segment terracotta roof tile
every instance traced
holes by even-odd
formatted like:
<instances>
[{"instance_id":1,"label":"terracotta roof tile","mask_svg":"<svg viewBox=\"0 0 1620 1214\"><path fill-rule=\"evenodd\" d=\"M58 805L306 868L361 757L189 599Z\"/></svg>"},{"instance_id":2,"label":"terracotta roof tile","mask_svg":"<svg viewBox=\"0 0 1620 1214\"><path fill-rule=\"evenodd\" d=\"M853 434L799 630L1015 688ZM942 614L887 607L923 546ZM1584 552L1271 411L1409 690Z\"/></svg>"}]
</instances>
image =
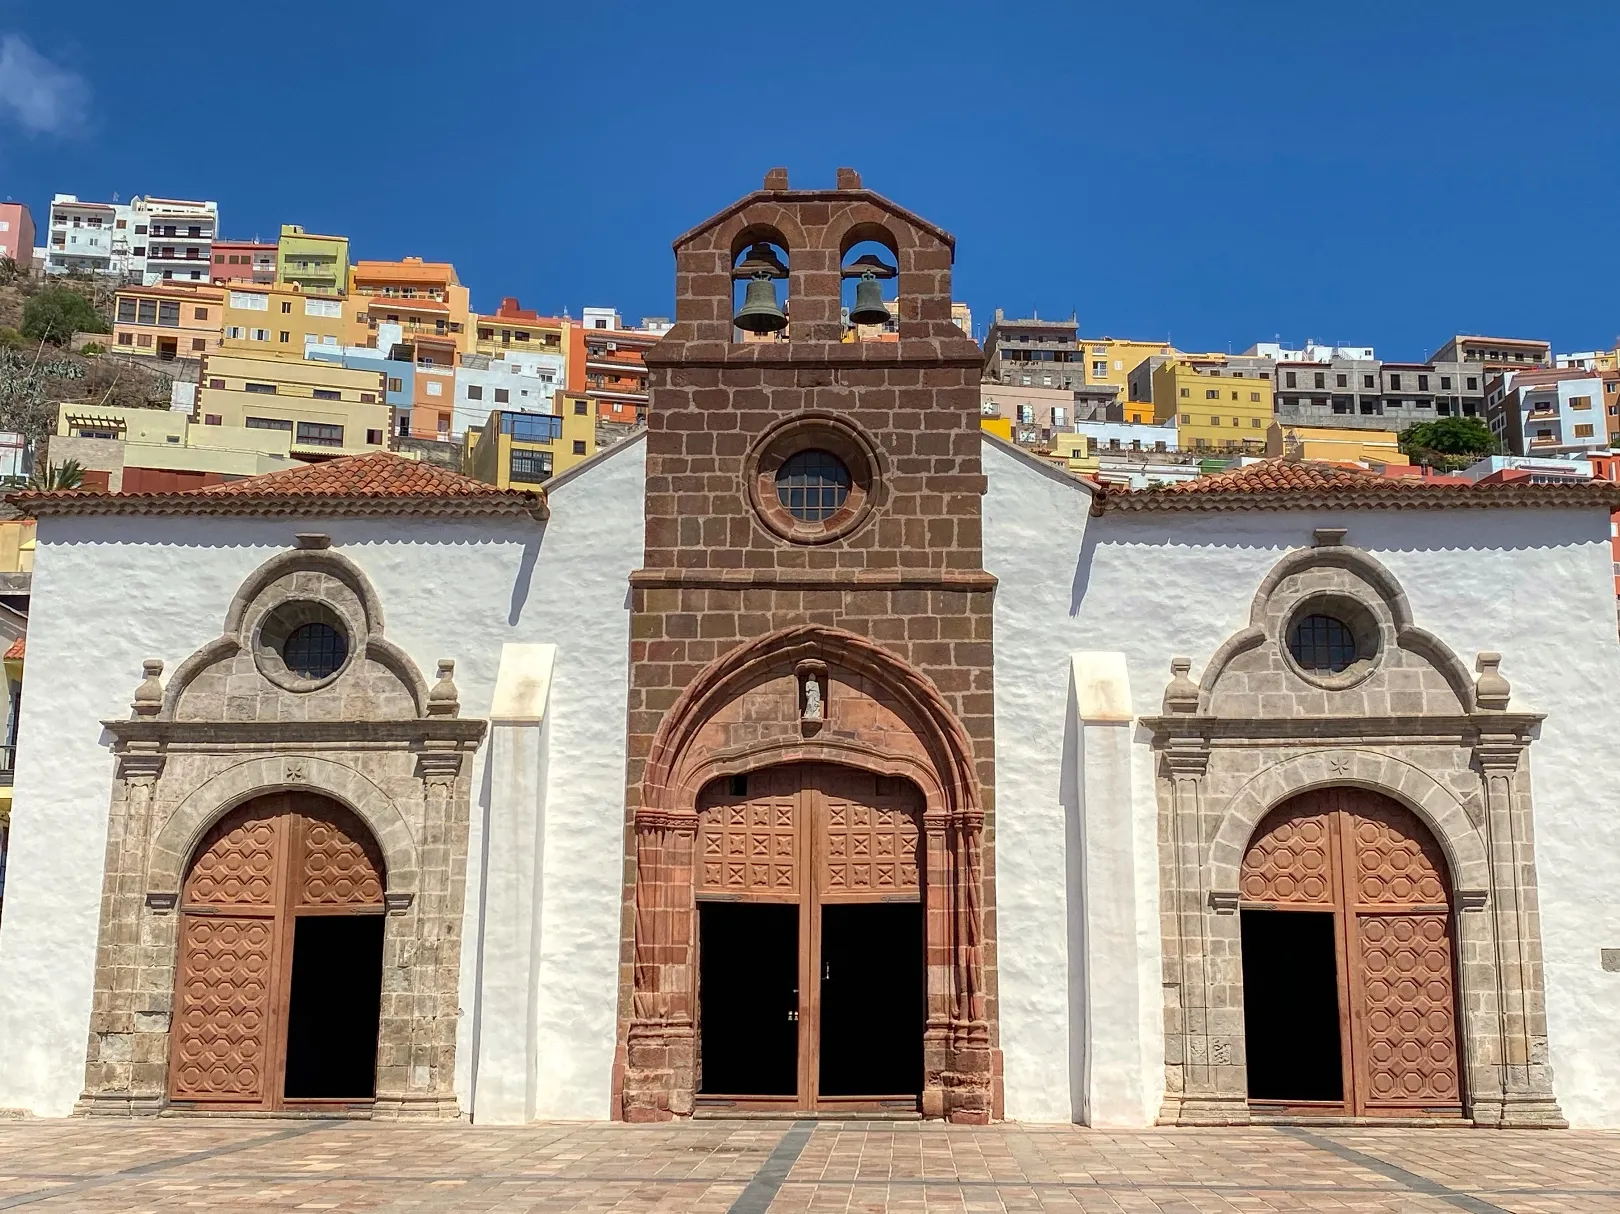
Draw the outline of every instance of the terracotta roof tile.
<instances>
[{"instance_id":1,"label":"terracotta roof tile","mask_svg":"<svg viewBox=\"0 0 1620 1214\"><path fill-rule=\"evenodd\" d=\"M124 514L353 515L357 514L522 515L546 517L545 494L540 490L505 490L428 463L382 451L289 468L250 478L174 493L99 493L81 490L17 493L6 499L27 514Z\"/></svg>"},{"instance_id":2,"label":"terracotta roof tile","mask_svg":"<svg viewBox=\"0 0 1620 1214\"><path fill-rule=\"evenodd\" d=\"M4 661L25 660L26 640L26 633L16 638L6 650L3 656Z\"/></svg>"},{"instance_id":3,"label":"terracotta roof tile","mask_svg":"<svg viewBox=\"0 0 1620 1214\"><path fill-rule=\"evenodd\" d=\"M1134 491L1105 486L1093 499L1092 512L1201 509L1224 510L1357 507L1368 508L1462 508L1595 507L1620 510L1620 486L1604 482L1581 482L1554 484L1475 484L1431 481L1415 477L1387 477L1361 468L1325 462L1270 459L1207 477Z\"/></svg>"}]
</instances>

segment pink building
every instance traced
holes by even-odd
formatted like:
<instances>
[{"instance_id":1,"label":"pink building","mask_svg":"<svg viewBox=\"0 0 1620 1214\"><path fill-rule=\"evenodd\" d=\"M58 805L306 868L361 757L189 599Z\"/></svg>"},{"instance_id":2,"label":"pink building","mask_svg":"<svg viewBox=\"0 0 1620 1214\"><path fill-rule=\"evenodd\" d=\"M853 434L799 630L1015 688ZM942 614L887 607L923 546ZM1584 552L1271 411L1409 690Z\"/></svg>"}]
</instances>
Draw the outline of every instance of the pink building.
<instances>
[{"instance_id":1,"label":"pink building","mask_svg":"<svg viewBox=\"0 0 1620 1214\"><path fill-rule=\"evenodd\" d=\"M272 283L276 282L277 245L253 242L215 240L212 247L211 281L218 283L236 281L258 283Z\"/></svg>"},{"instance_id":2,"label":"pink building","mask_svg":"<svg viewBox=\"0 0 1620 1214\"><path fill-rule=\"evenodd\" d=\"M0 257L10 257L26 268L32 264L35 235L35 227L28 207L23 203L0 203Z\"/></svg>"}]
</instances>

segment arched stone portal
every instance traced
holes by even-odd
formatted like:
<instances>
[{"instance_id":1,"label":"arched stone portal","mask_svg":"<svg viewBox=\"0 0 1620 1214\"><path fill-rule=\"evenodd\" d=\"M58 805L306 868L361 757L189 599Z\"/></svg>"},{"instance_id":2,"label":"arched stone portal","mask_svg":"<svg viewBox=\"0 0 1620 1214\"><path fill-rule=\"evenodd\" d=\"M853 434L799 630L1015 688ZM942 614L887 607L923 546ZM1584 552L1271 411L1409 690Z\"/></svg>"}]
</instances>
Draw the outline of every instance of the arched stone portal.
<instances>
[{"instance_id":1,"label":"arched stone portal","mask_svg":"<svg viewBox=\"0 0 1620 1214\"><path fill-rule=\"evenodd\" d=\"M179 904L179 939L168 1099L177 1107L269 1110L370 1104L375 1097L386 880L381 849L358 817L335 802L309 794L275 794L253 800L220 819L202 840L188 868Z\"/></svg>"},{"instance_id":2,"label":"arched stone portal","mask_svg":"<svg viewBox=\"0 0 1620 1214\"><path fill-rule=\"evenodd\" d=\"M926 969L919 1110L929 1116L984 1122L992 1112L992 1064L982 956L982 820L971 743L930 682L872 641L839 630L806 626L767 635L723 657L696 679L666 715L648 759L635 815L634 968L621 1087L624 1118L649 1120L694 1112L701 1082L698 1052L699 901L728 901L750 890L755 901L803 908L795 919L802 990L792 1011L818 1011L807 964L819 955L808 935L827 902L881 900L883 894L824 895L833 878L827 853L817 858L819 873L797 861L805 846L827 846L842 829L831 822L838 803L866 813L889 813L893 844L904 850L903 820L918 823L916 892L902 868L889 877L867 870L866 881L900 881L893 904L916 903ZM820 1042L816 1025L805 1025L786 1042L799 1047L789 1091L724 1093L704 1089L704 1095L772 1097L783 1107L810 1110L826 1104L820 1055L804 1052ZM713 812L731 804L744 815L740 847L797 848L792 862L735 872L711 869L733 844ZM900 1098L905 1092L846 1092L848 1097ZM777 880L792 882L792 893L769 894ZM860 1087L859 1077L841 1076L831 1086ZM763 814L753 835L745 822Z\"/></svg>"}]
</instances>

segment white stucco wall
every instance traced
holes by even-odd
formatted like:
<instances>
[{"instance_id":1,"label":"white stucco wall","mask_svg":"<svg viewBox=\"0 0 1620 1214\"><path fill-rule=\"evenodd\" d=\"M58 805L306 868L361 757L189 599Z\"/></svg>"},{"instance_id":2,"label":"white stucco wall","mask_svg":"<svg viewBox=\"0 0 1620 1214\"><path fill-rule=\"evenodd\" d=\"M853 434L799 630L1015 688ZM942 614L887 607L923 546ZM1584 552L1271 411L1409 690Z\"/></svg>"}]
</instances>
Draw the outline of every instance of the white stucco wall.
<instances>
[{"instance_id":1,"label":"white stucco wall","mask_svg":"<svg viewBox=\"0 0 1620 1214\"><path fill-rule=\"evenodd\" d=\"M1600 970L1599 948L1620 946L1620 901L1612 894L1620 863L1620 772L1604 759L1620 731L1620 658L1607 516L1600 511L1391 511L1194 513L1089 518L1087 493L986 442L985 566L1000 579L996 610L998 958L1008 1115L1033 1120L1068 1120L1069 1093L1065 982L1070 966L1063 888L1066 843L1059 797L1071 650L1124 652L1136 714L1157 714L1173 655L1190 656L1195 681L1217 645L1243 625L1258 583L1285 551L1310 544L1315 526L1347 527L1347 542L1372 553L1403 584L1418 626L1433 632L1470 664L1478 650L1500 650L1515 709L1548 714L1530 750L1552 1059L1557 1097L1572 1124L1620 1126L1620 975ZM1132 782L1138 817L1154 810L1153 758L1145 735L1137 731ZM1162 1094L1162 1074L1151 1074L1149 1089Z\"/></svg>"},{"instance_id":2,"label":"white stucco wall","mask_svg":"<svg viewBox=\"0 0 1620 1214\"><path fill-rule=\"evenodd\" d=\"M0 926L0 1106L53 1116L68 1114L82 1087L113 763L99 721L126 717L143 658L162 658L169 674L194 650L220 633L228 605L242 581L264 560L291 547L295 531L321 530L367 574L381 599L387 637L404 648L430 680L437 658L454 658L463 716L487 716L504 642L553 643L558 649L551 695L540 1042L544 1043L539 1116L605 1117L608 1112L617 982L628 639L627 575L640 561L644 443L632 442L556 484L545 528L527 521L97 518L41 520L34 569L27 696L20 726L6 904ZM487 743L475 762L467 905L477 907ZM477 913L469 915L463 943L463 1010L471 1008ZM457 1062L457 1091L465 1106L469 1074L465 1014Z\"/></svg>"}]
</instances>

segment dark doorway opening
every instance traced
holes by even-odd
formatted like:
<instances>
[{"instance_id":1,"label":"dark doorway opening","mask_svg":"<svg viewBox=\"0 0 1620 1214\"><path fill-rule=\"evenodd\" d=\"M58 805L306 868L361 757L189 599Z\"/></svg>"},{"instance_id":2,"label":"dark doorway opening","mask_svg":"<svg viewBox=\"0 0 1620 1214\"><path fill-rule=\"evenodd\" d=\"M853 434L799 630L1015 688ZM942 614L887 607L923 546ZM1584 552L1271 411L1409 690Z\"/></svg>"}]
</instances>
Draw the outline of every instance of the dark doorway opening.
<instances>
[{"instance_id":1,"label":"dark doorway opening","mask_svg":"<svg viewBox=\"0 0 1620 1214\"><path fill-rule=\"evenodd\" d=\"M1341 1102L1345 1100L1334 913L1242 909L1241 919L1248 1096L1253 1100L1285 1102Z\"/></svg>"},{"instance_id":2,"label":"dark doorway opening","mask_svg":"<svg viewBox=\"0 0 1620 1214\"><path fill-rule=\"evenodd\" d=\"M923 1074L923 1038L926 1016L923 920L921 902L830 904L822 906L821 976L820 1093L827 1096L884 1096L921 1095Z\"/></svg>"},{"instance_id":3,"label":"dark doorway opening","mask_svg":"<svg viewBox=\"0 0 1620 1214\"><path fill-rule=\"evenodd\" d=\"M795 904L699 902L699 985L701 1073L699 1091L706 1094L788 1096L797 1094L798 1036L799 907Z\"/></svg>"},{"instance_id":4,"label":"dark doorway opening","mask_svg":"<svg viewBox=\"0 0 1620 1214\"><path fill-rule=\"evenodd\" d=\"M296 918L288 1018L284 1096L287 1100L373 1099L380 1005L384 915L301 915Z\"/></svg>"}]
</instances>

